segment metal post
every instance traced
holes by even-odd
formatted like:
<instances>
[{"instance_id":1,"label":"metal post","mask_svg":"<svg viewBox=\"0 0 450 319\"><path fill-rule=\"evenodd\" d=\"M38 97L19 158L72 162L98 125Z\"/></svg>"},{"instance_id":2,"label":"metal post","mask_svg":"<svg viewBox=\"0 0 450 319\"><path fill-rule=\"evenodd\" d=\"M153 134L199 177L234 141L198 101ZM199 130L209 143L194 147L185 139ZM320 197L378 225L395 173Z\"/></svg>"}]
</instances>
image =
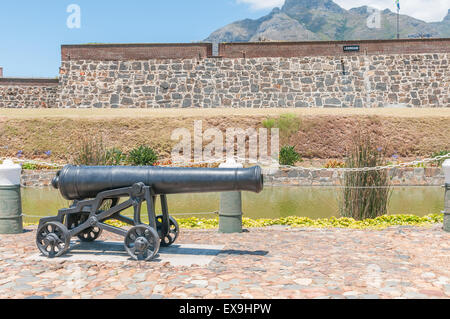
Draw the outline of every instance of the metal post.
<instances>
[{"instance_id":1,"label":"metal post","mask_svg":"<svg viewBox=\"0 0 450 319\"><path fill-rule=\"evenodd\" d=\"M445 201L444 222L444 228L443 226L444 231L449 232L450 232L450 160L446 160L443 164L443 168L445 177Z\"/></svg>"},{"instance_id":2,"label":"metal post","mask_svg":"<svg viewBox=\"0 0 450 319\"><path fill-rule=\"evenodd\" d=\"M399 21L400 15L399 13L400 9L397 9L397 39L400 39L400 26Z\"/></svg>"},{"instance_id":3,"label":"metal post","mask_svg":"<svg viewBox=\"0 0 450 319\"><path fill-rule=\"evenodd\" d=\"M242 196L241 192L225 192L221 194L220 199L219 222L219 233L242 233ZM233 160L227 160L226 163L219 166L221 168L243 168L242 164L238 164Z\"/></svg>"},{"instance_id":4,"label":"metal post","mask_svg":"<svg viewBox=\"0 0 450 319\"><path fill-rule=\"evenodd\" d=\"M444 231L449 232L450 232L450 184L446 184L445 187L445 201L444 220Z\"/></svg>"},{"instance_id":5,"label":"metal post","mask_svg":"<svg viewBox=\"0 0 450 319\"><path fill-rule=\"evenodd\" d=\"M21 171L21 166L13 163L11 160L5 160L3 164L0 167L0 234L19 234L23 232L22 208L21 201L20 181Z\"/></svg>"}]
</instances>

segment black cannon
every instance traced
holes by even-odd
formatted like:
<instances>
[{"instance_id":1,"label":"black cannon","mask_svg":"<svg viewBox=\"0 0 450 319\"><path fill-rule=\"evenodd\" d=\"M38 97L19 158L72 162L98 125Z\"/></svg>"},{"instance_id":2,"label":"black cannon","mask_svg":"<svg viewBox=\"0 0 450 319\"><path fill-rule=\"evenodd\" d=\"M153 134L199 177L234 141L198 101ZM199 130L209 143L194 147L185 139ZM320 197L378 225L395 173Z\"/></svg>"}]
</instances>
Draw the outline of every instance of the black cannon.
<instances>
[{"instance_id":1,"label":"black cannon","mask_svg":"<svg viewBox=\"0 0 450 319\"><path fill-rule=\"evenodd\" d=\"M63 168L52 181L53 188L59 189L64 198L74 202L69 208L60 210L57 216L42 218L39 223L36 240L39 250L46 256L51 258L61 256L69 249L71 237L77 236L82 242L91 242L97 239L104 230L123 236L125 249L132 258L138 260L152 260L158 252L160 246L170 246L175 242L179 234L179 227L175 219L168 214L167 194L214 192L243 191L261 192L263 188L263 177L259 166L244 169L212 168L165 168L161 167L97 166L93 167L68 165ZM116 220L132 226L128 231L105 223L110 220ZM146 201L149 226L141 222L141 205ZM155 205L158 194L160 196L162 215L156 216ZM134 219L123 216L121 212L131 207L134 209ZM122 197L125 201L119 202Z\"/></svg>"}]
</instances>

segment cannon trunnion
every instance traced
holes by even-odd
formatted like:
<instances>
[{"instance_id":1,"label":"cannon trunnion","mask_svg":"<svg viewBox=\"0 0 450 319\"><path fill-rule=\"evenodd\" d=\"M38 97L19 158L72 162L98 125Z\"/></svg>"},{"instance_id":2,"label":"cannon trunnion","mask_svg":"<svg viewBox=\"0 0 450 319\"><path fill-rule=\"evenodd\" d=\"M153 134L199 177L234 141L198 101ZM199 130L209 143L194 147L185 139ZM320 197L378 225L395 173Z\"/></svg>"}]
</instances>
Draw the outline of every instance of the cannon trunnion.
<instances>
[{"instance_id":1,"label":"cannon trunnion","mask_svg":"<svg viewBox=\"0 0 450 319\"><path fill-rule=\"evenodd\" d=\"M92 167L68 165L58 172L51 184L68 200L73 200L73 204L68 208L60 210L57 216L42 218L39 224L36 240L39 250L46 256L51 258L63 255L70 247L70 239L76 235L83 242L95 241L104 230L123 236L125 249L132 258L138 260L151 260L156 256L161 246L170 246L175 242L179 234L179 227L175 219L169 215L167 199L168 194L213 192L244 191L261 192L263 188L263 177L259 166L244 169L212 168L166 168L160 167L96 166ZM128 231L105 223L110 220L116 220L132 226ZM147 203L148 225L141 222L141 209L143 201ZM161 201L162 215L156 216L155 206L158 195ZM124 217L121 212L131 207L134 211L133 218ZM124 197L125 201L119 202Z\"/></svg>"}]
</instances>

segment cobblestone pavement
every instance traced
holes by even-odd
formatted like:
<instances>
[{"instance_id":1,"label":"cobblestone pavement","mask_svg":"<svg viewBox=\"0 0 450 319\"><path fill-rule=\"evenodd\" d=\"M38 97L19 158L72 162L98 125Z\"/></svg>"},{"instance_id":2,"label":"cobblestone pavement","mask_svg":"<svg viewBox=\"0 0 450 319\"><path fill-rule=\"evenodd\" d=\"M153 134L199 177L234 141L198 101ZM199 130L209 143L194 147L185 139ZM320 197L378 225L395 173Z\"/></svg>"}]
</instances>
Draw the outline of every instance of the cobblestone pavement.
<instances>
[{"instance_id":1,"label":"cobblestone pavement","mask_svg":"<svg viewBox=\"0 0 450 319\"><path fill-rule=\"evenodd\" d=\"M35 227L28 228L26 233L19 235L0 235L0 298L253 298L450 298L450 234L442 232L442 224L426 228L406 227L396 227L385 230L291 229L280 227L261 229L251 229L244 234L223 235L214 231L182 230L179 242L198 244L225 244L224 250L207 267L174 267L167 263L153 262L135 262L130 260L114 263L77 262L67 260L59 262L44 262L24 261L24 258L36 253L35 241ZM117 240L116 235L102 234L102 240Z\"/></svg>"}]
</instances>

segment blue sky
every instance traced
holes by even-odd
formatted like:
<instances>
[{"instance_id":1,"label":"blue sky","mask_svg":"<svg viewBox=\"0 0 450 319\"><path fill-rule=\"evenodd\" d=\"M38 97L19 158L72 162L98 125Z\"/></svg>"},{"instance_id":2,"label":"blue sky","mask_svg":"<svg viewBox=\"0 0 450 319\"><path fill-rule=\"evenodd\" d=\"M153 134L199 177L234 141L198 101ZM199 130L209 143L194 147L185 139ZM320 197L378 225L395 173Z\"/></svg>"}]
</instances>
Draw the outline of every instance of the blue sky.
<instances>
[{"instance_id":1,"label":"blue sky","mask_svg":"<svg viewBox=\"0 0 450 319\"><path fill-rule=\"evenodd\" d=\"M255 10L245 3L238 3L234 0L167 0L163 1L145 0L108 1L104 0L48 0L44 1L28 0L0 1L0 66L4 68L4 77L57 77L60 64L60 45L97 42L106 43L189 42L203 40L213 31L233 21L246 18L257 18L270 11L270 8ZM78 4L81 9L81 29L69 29L65 24L70 14L65 11L70 4Z\"/></svg>"},{"instance_id":2,"label":"blue sky","mask_svg":"<svg viewBox=\"0 0 450 319\"><path fill-rule=\"evenodd\" d=\"M57 77L60 64L60 44L98 43L119 43L190 42L203 40L213 31L231 22L246 18L258 18L267 13L274 7L283 5L284 0L113 0L18 0L10 1L2 0L0 4L0 67L4 67L4 77ZM440 21L446 14L449 7L449 0L400 0L402 4L402 12L427 21ZM346 9L367 4L382 9L387 8L395 10L394 0L333 0ZM69 14L65 11L70 4L78 4L81 9L81 29L69 29L66 24Z\"/></svg>"}]
</instances>

